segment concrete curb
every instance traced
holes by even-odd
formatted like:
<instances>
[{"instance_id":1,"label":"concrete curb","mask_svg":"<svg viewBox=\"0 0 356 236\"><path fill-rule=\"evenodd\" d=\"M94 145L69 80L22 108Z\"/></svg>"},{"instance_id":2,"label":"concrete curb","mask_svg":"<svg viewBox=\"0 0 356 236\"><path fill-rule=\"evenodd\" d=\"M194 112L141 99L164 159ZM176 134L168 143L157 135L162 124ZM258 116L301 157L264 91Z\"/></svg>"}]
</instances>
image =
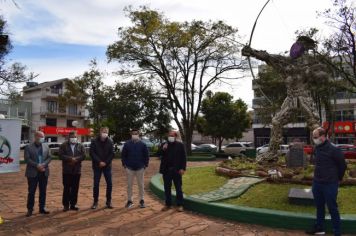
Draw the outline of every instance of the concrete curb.
<instances>
[{"instance_id":1,"label":"concrete curb","mask_svg":"<svg viewBox=\"0 0 356 236\"><path fill-rule=\"evenodd\" d=\"M250 207L245 207L221 203L211 203L190 197L185 195L184 204L184 208L193 211L208 215L230 220L233 220L245 223L262 225L277 228L294 229L303 230L308 229L314 224L315 215L311 214L297 213L267 209L254 208ZM356 234L356 215L342 215L342 227L343 233L349 233ZM164 199L164 188L161 182L161 175L157 174L151 178L150 185L150 190L161 199ZM327 227L327 231L331 232L331 225L330 218L326 219ZM175 194L173 190L172 196L175 201ZM184 188L184 182L183 184L183 190Z\"/></svg>"},{"instance_id":2,"label":"concrete curb","mask_svg":"<svg viewBox=\"0 0 356 236\"><path fill-rule=\"evenodd\" d=\"M194 156L189 156L187 157L187 161L197 162L198 161L214 161L216 159L214 155L206 156L196 156L192 155Z\"/></svg>"}]
</instances>

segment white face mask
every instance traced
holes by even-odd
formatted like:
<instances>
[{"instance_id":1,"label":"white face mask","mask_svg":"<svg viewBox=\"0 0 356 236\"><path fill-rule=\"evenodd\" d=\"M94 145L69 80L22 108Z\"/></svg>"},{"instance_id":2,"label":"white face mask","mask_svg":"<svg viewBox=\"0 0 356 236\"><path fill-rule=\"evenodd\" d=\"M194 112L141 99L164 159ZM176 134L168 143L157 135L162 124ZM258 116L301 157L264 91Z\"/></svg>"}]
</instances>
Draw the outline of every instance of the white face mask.
<instances>
[{"instance_id":1,"label":"white face mask","mask_svg":"<svg viewBox=\"0 0 356 236\"><path fill-rule=\"evenodd\" d=\"M44 143L45 142L45 138L43 137L44 138L39 138L38 142L39 140L39 143Z\"/></svg>"},{"instance_id":2,"label":"white face mask","mask_svg":"<svg viewBox=\"0 0 356 236\"><path fill-rule=\"evenodd\" d=\"M313 138L313 142L317 145L320 145L322 142L323 141L319 139L321 138Z\"/></svg>"},{"instance_id":3,"label":"white face mask","mask_svg":"<svg viewBox=\"0 0 356 236\"><path fill-rule=\"evenodd\" d=\"M173 137L169 136L168 138L168 142L174 142L175 141L175 137Z\"/></svg>"},{"instance_id":4,"label":"white face mask","mask_svg":"<svg viewBox=\"0 0 356 236\"><path fill-rule=\"evenodd\" d=\"M77 142L77 138L71 138L69 139L71 144L76 144Z\"/></svg>"},{"instance_id":5,"label":"white face mask","mask_svg":"<svg viewBox=\"0 0 356 236\"><path fill-rule=\"evenodd\" d=\"M131 136L133 140L138 140L139 139L139 135L133 135Z\"/></svg>"},{"instance_id":6,"label":"white face mask","mask_svg":"<svg viewBox=\"0 0 356 236\"><path fill-rule=\"evenodd\" d=\"M106 139L108 137L108 133L101 133L101 138Z\"/></svg>"}]
</instances>

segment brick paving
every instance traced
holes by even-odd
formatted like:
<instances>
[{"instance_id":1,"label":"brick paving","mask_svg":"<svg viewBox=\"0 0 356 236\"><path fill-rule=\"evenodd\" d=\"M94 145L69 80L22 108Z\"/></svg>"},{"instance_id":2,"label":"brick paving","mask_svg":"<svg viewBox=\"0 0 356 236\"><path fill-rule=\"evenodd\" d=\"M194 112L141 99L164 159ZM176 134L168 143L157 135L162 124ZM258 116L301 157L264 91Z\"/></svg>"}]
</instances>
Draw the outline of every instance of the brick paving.
<instances>
[{"instance_id":1,"label":"brick paving","mask_svg":"<svg viewBox=\"0 0 356 236\"><path fill-rule=\"evenodd\" d=\"M189 212L178 212L172 209L166 212L161 212L162 202L148 191L149 178L158 172L159 163L158 159L152 159L145 175L147 208L143 209L138 208L138 198L134 199L136 207L128 210L124 208L126 201L126 178L120 160L115 160L113 164L113 200L114 210L104 209L105 199L105 181L102 177L100 192L99 205L98 210L91 210L92 198L92 177L91 164L88 160L84 162L79 193L79 212L62 212L61 199L62 192L61 169L60 161L52 161L50 166L51 172L49 180L47 195L47 208L52 213L48 215L39 215L36 208L35 214L29 218L25 218L26 208L27 182L24 173L25 165L21 165L21 173L0 174L0 215L5 219L5 223L0 225L0 235L8 236L19 235L119 235L168 235L172 236L179 235L242 235L246 236L259 235L283 236L305 235L300 231L277 230L261 226L251 225L204 216L200 214ZM187 166L211 165L211 162L197 163L190 162ZM134 196L138 196L135 185ZM36 207L38 202L36 196Z\"/></svg>"}]
</instances>

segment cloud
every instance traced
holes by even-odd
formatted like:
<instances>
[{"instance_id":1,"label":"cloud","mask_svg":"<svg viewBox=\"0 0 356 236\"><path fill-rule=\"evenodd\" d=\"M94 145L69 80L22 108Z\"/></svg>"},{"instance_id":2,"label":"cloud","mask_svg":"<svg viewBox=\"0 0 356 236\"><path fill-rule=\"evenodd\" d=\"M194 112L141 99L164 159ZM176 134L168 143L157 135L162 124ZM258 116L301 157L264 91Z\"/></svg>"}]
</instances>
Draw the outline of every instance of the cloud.
<instances>
[{"instance_id":1,"label":"cloud","mask_svg":"<svg viewBox=\"0 0 356 236\"><path fill-rule=\"evenodd\" d=\"M8 23L8 29L14 45L13 59L28 65L30 71L41 74L36 80L42 81L58 79L64 77L73 77L79 75L88 69L88 63L93 57L97 57L101 68L110 72L115 70L119 66L115 63L107 65L104 52L107 46L117 40L117 28L131 24L123 12L124 7L131 5L135 8L141 5L147 5L164 13L168 19L175 21L189 21L193 19L204 20L222 20L239 29L239 34L244 37L239 40L243 43L247 43L253 24L264 2L260 0L221 0L217 1L193 0L78 0L71 1L55 0L30 0L18 1L20 8L16 8L10 1L0 1L1 11ZM333 1L319 0L272 0L259 19L253 38L252 46L258 49L263 49L273 53L278 53L288 50L295 39L294 31L300 29L314 27L321 29L323 34L328 34L328 29L324 24L324 19L316 18L316 11L321 11L331 6ZM250 78L234 82L231 86L222 85L214 88L230 92L236 97L241 97L250 104L253 96ZM108 83L113 83L114 78L110 77Z\"/></svg>"},{"instance_id":2,"label":"cloud","mask_svg":"<svg viewBox=\"0 0 356 236\"><path fill-rule=\"evenodd\" d=\"M215 1L193 0L195 1L175 0L168 1L162 0L154 0L150 1L140 0L131 1L127 0L79 0L71 1L51 0L37 0L19 2L20 9L16 8L10 1L3 3L4 9L2 13L6 16L15 42L19 44L31 44L43 41L50 41L62 43L92 45L108 45L117 39L117 27L130 24L123 11L124 7L130 5L137 7L141 5L148 5L152 8L163 11L169 19L181 21L195 19L207 20L211 19L216 20L221 19L238 28L243 36L249 36L254 21L263 4L260 0L242 1L223 0ZM257 26L254 41L256 45L267 46L268 50L283 46L283 51L294 39L294 31L301 28L307 28L315 26L322 26L322 19L316 19L316 10L321 11L330 5L331 1L319 0L315 1L305 0L275 0L270 3L262 14Z\"/></svg>"}]
</instances>

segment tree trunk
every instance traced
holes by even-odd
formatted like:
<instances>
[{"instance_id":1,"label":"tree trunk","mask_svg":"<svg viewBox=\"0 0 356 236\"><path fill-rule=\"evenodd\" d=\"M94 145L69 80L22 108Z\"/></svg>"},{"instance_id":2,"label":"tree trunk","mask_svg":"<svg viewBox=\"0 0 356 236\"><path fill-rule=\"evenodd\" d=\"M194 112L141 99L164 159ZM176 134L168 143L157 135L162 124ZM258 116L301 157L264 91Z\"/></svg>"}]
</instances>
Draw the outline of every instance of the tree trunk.
<instances>
[{"instance_id":1,"label":"tree trunk","mask_svg":"<svg viewBox=\"0 0 356 236\"><path fill-rule=\"evenodd\" d=\"M224 139L224 138L219 137L218 140L219 138L218 147L218 152L221 152L221 149L222 143Z\"/></svg>"},{"instance_id":2,"label":"tree trunk","mask_svg":"<svg viewBox=\"0 0 356 236\"><path fill-rule=\"evenodd\" d=\"M190 127L190 126L186 124L182 125L184 126L184 136L182 133L183 142L185 146L186 150L186 152L188 156L192 154L191 145L192 141L192 137L193 131Z\"/></svg>"}]
</instances>

